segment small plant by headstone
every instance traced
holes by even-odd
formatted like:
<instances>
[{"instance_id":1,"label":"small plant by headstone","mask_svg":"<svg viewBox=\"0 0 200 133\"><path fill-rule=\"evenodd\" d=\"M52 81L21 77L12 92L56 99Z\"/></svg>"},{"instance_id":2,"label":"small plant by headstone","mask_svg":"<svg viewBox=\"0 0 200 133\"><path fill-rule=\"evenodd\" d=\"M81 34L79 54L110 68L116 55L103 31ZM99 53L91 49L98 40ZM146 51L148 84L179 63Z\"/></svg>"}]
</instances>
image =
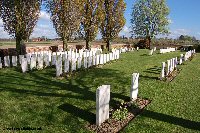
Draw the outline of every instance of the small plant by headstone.
<instances>
[{"instance_id":1,"label":"small plant by headstone","mask_svg":"<svg viewBox=\"0 0 200 133\"><path fill-rule=\"evenodd\" d=\"M112 116L113 118L120 121L126 119L128 115L128 111L127 106L123 106L124 104L124 102L121 102L120 108L115 111L114 112Z\"/></svg>"}]
</instances>

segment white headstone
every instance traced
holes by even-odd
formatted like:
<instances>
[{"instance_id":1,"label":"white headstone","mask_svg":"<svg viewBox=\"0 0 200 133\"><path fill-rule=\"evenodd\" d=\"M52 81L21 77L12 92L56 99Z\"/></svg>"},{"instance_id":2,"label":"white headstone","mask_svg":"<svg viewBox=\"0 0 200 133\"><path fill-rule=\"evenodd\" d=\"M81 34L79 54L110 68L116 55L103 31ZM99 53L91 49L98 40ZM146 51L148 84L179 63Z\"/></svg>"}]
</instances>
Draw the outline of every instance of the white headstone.
<instances>
[{"instance_id":1,"label":"white headstone","mask_svg":"<svg viewBox=\"0 0 200 133\"><path fill-rule=\"evenodd\" d=\"M45 67L46 67L50 66L49 57L49 55L48 54L44 54L44 61Z\"/></svg>"},{"instance_id":2,"label":"white headstone","mask_svg":"<svg viewBox=\"0 0 200 133\"><path fill-rule=\"evenodd\" d=\"M152 48L149 52L149 55L153 55L154 50Z\"/></svg>"},{"instance_id":3,"label":"white headstone","mask_svg":"<svg viewBox=\"0 0 200 133\"><path fill-rule=\"evenodd\" d=\"M170 72L174 71L173 70L173 61L174 60L170 59Z\"/></svg>"},{"instance_id":4,"label":"white headstone","mask_svg":"<svg viewBox=\"0 0 200 133\"><path fill-rule=\"evenodd\" d=\"M58 55L58 59L56 61L56 75L57 77L61 76L62 72L62 59L61 55Z\"/></svg>"},{"instance_id":5,"label":"white headstone","mask_svg":"<svg viewBox=\"0 0 200 133\"><path fill-rule=\"evenodd\" d=\"M4 59L4 66L6 67L10 67L10 60L9 56L5 56Z\"/></svg>"},{"instance_id":6,"label":"white headstone","mask_svg":"<svg viewBox=\"0 0 200 133\"><path fill-rule=\"evenodd\" d=\"M91 67L92 65L92 57L93 56L89 55L88 60L88 67Z\"/></svg>"},{"instance_id":7,"label":"white headstone","mask_svg":"<svg viewBox=\"0 0 200 133\"><path fill-rule=\"evenodd\" d=\"M139 80L139 73L133 73L132 76L132 82L131 80L132 83L130 91L130 97L132 100L136 100L137 99L138 91L138 86L139 82L138 84Z\"/></svg>"},{"instance_id":8,"label":"white headstone","mask_svg":"<svg viewBox=\"0 0 200 133\"><path fill-rule=\"evenodd\" d=\"M24 73L27 71L28 71L28 63L26 58L22 58L21 66L23 74Z\"/></svg>"},{"instance_id":9,"label":"white headstone","mask_svg":"<svg viewBox=\"0 0 200 133\"><path fill-rule=\"evenodd\" d=\"M165 62L162 62L161 77L161 79L165 78Z\"/></svg>"},{"instance_id":10,"label":"white headstone","mask_svg":"<svg viewBox=\"0 0 200 133\"><path fill-rule=\"evenodd\" d=\"M137 52L139 49L139 47L137 47Z\"/></svg>"},{"instance_id":11,"label":"white headstone","mask_svg":"<svg viewBox=\"0 0 200 133\"><path fill-rule=\"evenodd\" d=\"M167 60L167 75L171 74L170 73L170 60Z\"/></svg>"},{"instance_id":12,"label":"white headstone","mask_svg":"<svg viewBox=\"0 0 200 133\"><path fill-rule=\"evenodd\" d=\"M12 66L17 66L17 56L12 56Z\"/></svg>"},{"instance_id":13,"label":"white headstone","mask_svg":"<svg viewBox=\"0 0 200 133\"><path fill-rule=\"evenodd\" d=\"M54 65L56 65L56 59L57 61L56 56L57 58L55 51L52 55L52 60L51 64Z\"/></svg>"},{"instance_id":14,"label":"white headstone","mask_svg":"<svg viewBox=\"0 0 200 133\"><path fill-rule=\"evenodd\" d=\"M101 65L104 64L104 60L103 62L104 58L104 54L101 54L100 57L100 63Z\"/></svg>"},{"instance_id":15,"label":"white headstone","mask_svg":"<svg viewBox=\"0 0 200 133\"><path fill-rule=\"evenodd\" d=\"M101 125L101 122L102 124L105 120L109 119L109 110L110 94L110 85L103 85L99 87L98 88L96 91L96 125Z\"/></svg>"},{"instance_id":16,"label":"white headstone","mask_svg":"<svg viewBox=\"0 0 200 133\"><path fill-rule=\"evenodd\" d=\"M93 60L92 62L94 67L96 64L96 56L94 56L96 55L92 56Z\"/></svg>"},{"instance_id":17,"label":"white headstone","mask_svg":"<svg viewBox=\"0 0 200 133\"><path fill-rule=\"evenodd\" d=\"M118 49L116 52L116 59L120 59L119 58L120 53Z\"/></svg>"},{"instance_id":18,"label":"white headstone","mask_svg":"<svg viewBox=\"0 0 200 133\"><path fill-rule=\"evenodd\" d=\"M83 63L84 61L84 68L87 68L87 57L82 58L84 59Z\"/></svg>"},{"instance_id":19,"label":"white headstone","mask_svg":"<svg viewBox=\"0 0 200 133\"><path fill-rule=\"evenodd\" d=\"M108 54L110 54L110 59L112 62L113 58L113 53L112 52Z\"/></svg>"},{"instance_id":20,"label":"white headstone","mask_svg":"<svg viewBox=\"0 0 200 133\"><path fill-rule=\"evenodd\" d=\"M107 55L106 54L102 54L104 55L103 61L104 65L107 61Z\"/></svg>"},{"instance_id":21,"label":"white headstone","mask_svg":"<svg viewBox=\"0 0 200 133\"><path fill-rule=\"evenodd\" d=\"M40 53L37 58L38 62L37 70L38 69L40 70L43 69L43 62L44 64L43 59L43 57Z\"/></svg>"},{"instance_id":22,"label":"white headstone","mask_svg":"<svg viewBox=\"0 0 200 133\"><path fill-rule=\"evenodd\" d=\"M96 55L96 65L99 65L99 60L100 62L99 58L100 60L100 55Z\"/></svg>"},{"instance_id":23,"label":"white headstone","mask_svg":"<svg viewBox=\"0 0 200 133\"><path fill-rule=\"evenodd\" d=\"M69 59L67 58L65 58L64 63L64 72L67 73L69 72Z\"/></svg>"},{"instance_id":24,"label":"white headstone","mask_svg":"<svg viewBox=\"0 0 200 133\"><path fill-rule=\"evenodd\" d=\"M50 52L48 52L49 58L49 62L53 61L52 60L52 53Z\"/></svg>"},{"instance_id":25,"label":"white headstone","mask_svg":"<svg viewBox=\"0 0 200 133\"><path fill-rule=\"evenodd\" d=\"M81 67L82 62L81 57L78 57L77 60L77 66L79 70Z\"/></svg>"},{"instance_id":26,"label":"white headstone","mask_svg":"<svg viewBox=\"0 0 200 133\"><path fill-rule=\"evenodd\" d=\"M25 56L27 60L27 63L30 64L30 62L31 54L27 53Z\"/></svg>"},{"instance_id":27,"label":"white headstone","mask_svg":"<svg viewBox=\"0 0 200 133\"><path fill-rule=\"evenodd\" d=\"M22 62L22 58L24 58L24 55L19 55L19 61L20 65Z\"/></svg>"},{"instance_id":28,"label":"white headstone","mask_svg":"<svg viewBox=\"0 0 200 133\"><path fill-rule=\"evenodd\" d=\"M182 62L182 57L180 57L179 64L181 65L183 61Z\"/></svg>"},{"instance_id":29,"label":"white headstone","mask_svg":"<svg viewBox=\"0 0 200 133\"><path fill-rule=\"evenodd\" d=\"M74 58L72 58L71 63L71 71L75 71L76 69L76 59Z\"/></svg>"},{"instance_id":30,"label":"white headstone","mask_svg":"<svg viewBox=\"0 0 200 133\"><path fill-rule=\"evenodd\" d=\"M175 70L177 68L178 60L178 58L176 56L174 63Z\"/></svg>"},{"instance_id":31,"label":"white headstone","mask_svg":"<svg viewBox=\"0 0 200 133\"><path fill-rule=\"evenodd\" d=\"M187 55L185 53L184 57L184 61L187 61Z\"/></svg>"},{"instance_id":32,"label":"white headstone","mask_svg":"<svg viewBox=\"0 0 200 133\"><path fill-rule=\"evenodd\" d=\"M156 47L154 47L153 51L155 52L156 51Z\"/></svg>"},{"instance_id":33,"label":"white headstone","mask_svg":"<svg viewBox=\"0 0 200 133\"><path fill-rule=\"evenodd\" d=\"M30 70L34 70L32 69L36 68L36 55L32 55L31 59L30 60Z\"/></svg>"},{"instance_id":34,"label":"white headstone","mask_svg":"<svg viewBox=\"0 0 200 133\"><path fill-rule=\"evenodd\" d=\"M110 60L110 54L108 52L107 57L106 61L107 60L108 63Z\"/></svg>"}]
</instances>

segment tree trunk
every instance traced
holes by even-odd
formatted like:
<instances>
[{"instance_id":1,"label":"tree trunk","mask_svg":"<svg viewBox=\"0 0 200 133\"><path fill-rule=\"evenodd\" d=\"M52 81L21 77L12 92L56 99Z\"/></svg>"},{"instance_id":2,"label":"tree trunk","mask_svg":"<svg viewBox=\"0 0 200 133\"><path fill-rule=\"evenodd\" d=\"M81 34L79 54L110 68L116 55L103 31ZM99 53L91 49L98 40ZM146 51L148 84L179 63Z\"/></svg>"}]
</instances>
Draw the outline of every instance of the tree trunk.
<instances>
[{"instance_id":1,"label":"tree trunk","mask_svg":"<svg viewBox=\"0 0 200 133\"><path fill-rule=\"evenodd\" d=\"M151 47L151 37L149 35L147 38L148 42L146 44L148 45L146 46L149 50Z\"/></svg>"},{"instance_id":2,"label":"tree trunk","mask_svg":"<svg viewBox=\"0 0 200 133\"><path fill-rule=\"evenodd\" d=\"M26 47L24 43L24 41L20 36L16 36L16 47L17 53L18 55L22 55L26 54Z\"/></svg>"},{"instance_id":3,"label":"tree trunk","mask_svg":"<svg viewBox=\"0 0 200 133\"><path fill-rule=\"evenodd\" d=\"M20 45L21 41L21 38L17 36L16 37L16 46L17 54L20 55L21 53L21 43Z\"/></svg>"},{"instance_id":4,"label":"tree trunk","mask_svg":"<svg viewBox=\"0 0 200 133\"><path fill-rule=\"evenodd\" d=\"M91 49L89 48L91 48L89 39L86 39L86 49L89 50Z\"/></svg>"},{"instance_id":5,"label":"tree trunk","mask_svg":"<svg viewBox=\"0 0 200 133\"><path fill-rule=\"evenodd\" d=\"M108 39L106 42L106 48L109 53L110 50L110 41Z\"/></svg>"},{"instance_id":6,"label":"tree trunk","mask_svg":"<svg viewBox=\"0 0 200 133\"><path fill-rule=\"evenodd\" d=\"M67 51L68 49L68 43L67 39L63 39L63 51Z\"/></svg>"}]
</instances>

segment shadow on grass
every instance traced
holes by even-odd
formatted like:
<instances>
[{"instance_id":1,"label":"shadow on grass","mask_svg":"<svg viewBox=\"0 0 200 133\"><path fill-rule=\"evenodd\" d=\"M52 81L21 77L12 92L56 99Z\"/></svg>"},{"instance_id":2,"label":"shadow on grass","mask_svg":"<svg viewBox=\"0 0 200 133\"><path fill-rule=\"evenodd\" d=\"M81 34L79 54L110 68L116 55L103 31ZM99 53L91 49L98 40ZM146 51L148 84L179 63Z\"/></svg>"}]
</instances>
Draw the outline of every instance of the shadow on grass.
<instances>
[{"instance_id":1,"label":"shadow on grass","mask_svg":"<svg viewBox=\"0 0 200 133\"><path fill-rule=\"evenodd\" d=\"M147 54L141 54L143 55L139 55L142 56L150 56Z\"/></svg>"},{"instance_id":2,"label":"shadow on grass","mask_svg":"<svg viewBox=\"0 0 200 133\"><path fill-rule=\"evenodd\" d=\"M129 79L122 76L123 74L118 71L110 69L93 68L87 71L81 71L75 75L71 77L64 77L63 79L59 79L55 78L55 69L50 68L43 70L30 72L26 74L22 74L21 72L17 72L15 68L11 73L0 73L0 81L3 81L0 85L0 92L11 92L9 96L15 97L23 100L25 98L29 96L35 96L39 101L41 97L45 97L45 102L48 102L52 100L52 98L60 98L56 102L60 102L61 105L58 108L75 116L83 119L91 123L95 123L95 115L87 108L84 110L78 107L84 106L88 99L93 103L86 106L94 107L97 87L104 84L111 84L111 97L110 106L113 107L120 102L112 99L119 99L126 100L130 98L126 95L124 85L130 82L131 78L131 74ZM80 102L74 102L73 105L67 103L74 99ZM121 89L116 89L115 87L119 86L119 84ZM58 91L62 90L62 93L58 92ZM50 119L46 121L51 121ZM64 104L61 103L64 102ZM31 103L26 103L29 104Z\"/></svg>"},{"instance_id":3,"label":"shadow on grass","mask_svg":"<svg viewBox=\"0 0 200 133\"><path fill-rule=\"evenodd\" d=\"M143 114L142 112L142 116L143 116L157 120L165 122L176 125L181 126L185 128L192 129L192 130L196 130L200 131L200 122L196 122L194 121L188 120L181 118L176 117L165 114L155 112L147 110L144 110Z\"/></svg>"},{"instance_id":4,"label":"shadow on grass","mask_svg":"<svg viewBox=\"0 0 200 133\"><path fill-rule=\"evenodd\" d=\"M161 71L161 67L155 66L151 68L146 69L148 70L143 71L143 72L155 74L160 74Z\"/></svg>"},{"instance_id":5,"label":"shadow on grass","mask_svg":"<svg viewBox=\"0 0 200 133\"><path fill-rule=\"evenodd\" d=\"M71 114L75 116L83 119L84 120L88 121L88 122L93 124L94 122L95 124L95 118L96 118L95 114L94 114L90 112L79 108L70 104L66 103L61 105L58 107L58 108Z\"/></svg>"},{"instance_id":6,"label":"shadow on grass","mask_svg":"<svg viewBox=\"0 0 200 133\"><path fill-rule=\"evenodd\" d=\"M152 77L148 76L140 75L140 78L144 78L144 80L148 79L153 80L159 80L159 78L157 77Z\"/></svg>"}]
</instances>

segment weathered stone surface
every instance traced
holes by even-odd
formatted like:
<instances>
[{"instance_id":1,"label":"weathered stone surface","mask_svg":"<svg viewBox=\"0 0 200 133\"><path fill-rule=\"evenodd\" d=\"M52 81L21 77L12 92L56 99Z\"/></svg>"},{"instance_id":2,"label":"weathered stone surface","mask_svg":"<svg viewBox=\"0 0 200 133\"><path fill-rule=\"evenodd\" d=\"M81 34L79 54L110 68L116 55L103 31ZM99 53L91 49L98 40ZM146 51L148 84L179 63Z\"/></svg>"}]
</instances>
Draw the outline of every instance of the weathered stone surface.
<instances>
[{"instance_id":1,"label":"weathered stone surface","mask_svg":"<svg viewBox=\"0 0 200 133\"><path fill-rule=\"evenodd\" d=\"M88 67L91 67L92 65L92 57L93 56L89 55L88 60Z\"/></svg>"},{"instance_id":2,"label":"weathered stone surface","mask_svg":"<svg viewBox=\"0 0 200 133\"><path fill-rule=\"evenodd\" d=\"M24 55L19 55L19 61L20 65L22 62L22 58L24 58Z\"/></svg>"},{"instance_id":3,"label":"weathered stone surface","mask_svg":"<svg viewBox=\"0 0 200 133\"><path fill-rule=\"evenodd\" d=\"M21 66L23 74L24 73L28 71L28 63L26 58L22 58Z\"/></svg>"},{"instance_id":4,"label":"weathered stone surface","mask_svg":"<svg viewBox=\"0 0 200 133\"><path fill-rule=\"evenodd\" d=\"M56 65L56 59L57 61L56 57L57 57L55 52L53 52L52 57L52 63L51 61L52 66Z\"/></svg>"},{"instance_id":5,"label":"weathered stone surface","mask_svg":"<svg viewBox=\"0 0 200 133\"><path fill-rule=\"evenodd\" d=\"M17 56L12 56L12 66L16 67L17 65Z\"/></svg>"},{"instance_id":6,"label":"weathered stone surface","mask_svg":"<svg viewBox=\"0 0 200 133\"><path fill-rule=\"evenodd\" d=\"M101 65L104 64L104 54L101 54L100 57L100 63Z\"/></svg>"},{"instance_id":7,"label":"weathered stone surface","mask_svg":"<svg viewBox=\"0 0 200 133\"><path fill-rule=\"evenodd\" d=\"M84 68L88 68L88 65L87 67L88 63L87 64L88 60L87 61L88 57L87 57L82 58L84 59L83 63L84 61Z\"/></svg>"},{"instance_id":8,"label":"weathered stone surface","mask_svg":"<svg viewBox=\"0 0 200 133\"><path fill-rule=\"evenodd\" d=\"M10 67L10 57L9 56L5 56L4 59L4 66L6 67Z\"/></svg>"},{"instance_id":9,"label":"weathered stone surface","mask_svg":"<svg viewBox=\"0 0 200 133\"><path fill-rule=\"evenodd\" d=\"M103 54L104 56L103 60L103 64L107 63L107 54Z\"/></svg>"},{"instance_id":10,"label":"weathered stone surface","mask_svg":"<svg viewBox=\"0 0 200 133\"><path fill-rule=\"evenodd\" d=\"M65 58L64 63L64 72L67 73L69 72L69 59L67 58Z\"/></svg>"},{"instance_id":11,"label":"weathered stone surface","mask_svg":"<svg viewBox=\"0 0 200 133\"><path fill-rule=\"evenodd\" d=\"M110 57L109 53L105 55L107 55L106 61L107 60L108 63L110 61Z\"/></svg>"},{"instance_id":12,"label":"weathered stone surface","mask_svg":"<svg viewBox=\"0 0 200 133\"><path fill-rule=\"evenodd\" d=\"M161 79L165 78L165 62L162 62L161 77Z\"/></svg>"},{"instance_id":13,"label":"weathered stone surface","mask_svg":"<svg viewBox=\"0 0 200 133\"><path fill-rule=\"evenodd\" d=\"M76 59L74 58L72 58L71 63L71 71L75 71L76 69Z\"/></svg>"},{"instance_id":14,"label":"weathered stone surface","mask_svg":"<svg viewBox=\"0 0 200 133\"><path fill-rule=\"evenodd\" d=\"M99 65L100 61L100 55L96 55L96 65Z\"/></svg>"},{"instance_id":15,"label":"weathered stone surface","mask_svg":"<svg viewBox=\"0 0 200 133\"><path fill-rule=\"evenodd\" d=\"M58 57L56 61L56 75L57 77L61 76L62 72L62 59L61 55L58 55Z\"/></svg>"},{"instance_id":16,"label":"weathered stone surface","mask_svg":"<svg viewBox=\"0 0 200 133\"><path fill-rule=\"evenodd\" d=\"M167 75L171 74L170 73L170 60L167 60Z\"/></svg>"},{"instance_id":17,"label":"weathered stone surface","mask_svg":"<svg viewBox=\"0 0 200 133\"><path fill-rule=\"evenodd\" d=\"M95 66L96 64L96 56L94 54L92 57L93 62L92 60L92 65Z\"/></svg>"},{"instance_id":18,"label":"weathered stone surface","mask_svg":"<svg viewBox=\"0 0 200 133\"><path fill-rule=\"evenodd\" d=\"M36 64L36 55L32 55L31 59L30 60L30 70L32 70L36 68L37 67Z\"/></svg>"},{"instance_id":19,"label":"weathered stone surface","mask_svg":"<svg viewBox=\"0 0 200 133\"><path fill-rule=\"evenodd\" d=\"M139 77L139 73L134 73L132 74L132 78L131 83L132 81L130 92L130 99L135 100L137 99L138 91L138 87Z\"/></svg>"},{"instance_id":20,"label":"weathered stone surface","mask_svg":"<svg viewBox=\"0 0 200 133\"><path fill-rule=\"evenodd\" d=\"M37 69L41 70L42 68L43 70L43 66L44 60L43 62L43 57L40 53L37 57L38 65L37 64Z\"/></svg>"},{"instance_id":21,"label":"weathered stone surface","mask_svg":"<svg viewBox=\"0 0 200 133\"><path fill-rule=\"evenodd\" d=\"M103 85L99 87L98 88L96 91L96 124L99 125L105 121L105 120L109 119L109 110L110 94L110 85Z\"/></svg>"},{"instance_id":22,"label":"weathered stone surface","mask_svg":"<svg viewBox=\"0 0 200 133\"><path fill-rule=\"evenodd\" d=\"M81 68L82 64L82 59L83 58L79 57L78 56L77 61L78 66L77 66L79 70Z\"/></svg>"}]
</instances>

